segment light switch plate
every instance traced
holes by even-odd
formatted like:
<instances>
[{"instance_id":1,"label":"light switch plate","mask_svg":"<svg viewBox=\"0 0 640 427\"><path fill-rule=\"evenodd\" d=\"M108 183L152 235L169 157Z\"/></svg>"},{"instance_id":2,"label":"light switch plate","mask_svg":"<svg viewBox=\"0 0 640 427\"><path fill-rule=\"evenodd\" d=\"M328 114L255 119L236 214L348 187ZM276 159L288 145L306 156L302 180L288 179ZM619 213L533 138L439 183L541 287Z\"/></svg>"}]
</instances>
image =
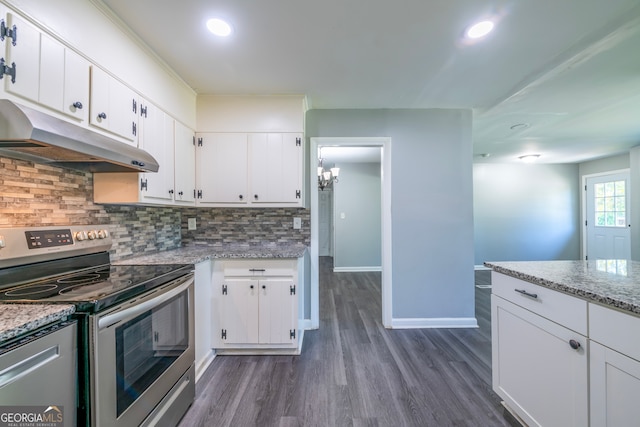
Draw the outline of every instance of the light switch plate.
<instances>
[{"instance_id":1,"label":"light switch plate","mask_svg":"<svg viewBox=\"0 0 640 427\"><path fill-rule=\"evenodd\" d=\"M196 225L196 218L188 218L188 230L196 230L197 226Z\"/></svg>"},{"instance_id":2,"label":"light switch plate","mask_svg":"<svg viewBox=\"0 0 640 427\"><path fill-rule=\"evenodd\" d=\"M297 217L294 217L293 220L293 228L296 229L301 229L301 218Z\"/></svg>"}]
</instances>

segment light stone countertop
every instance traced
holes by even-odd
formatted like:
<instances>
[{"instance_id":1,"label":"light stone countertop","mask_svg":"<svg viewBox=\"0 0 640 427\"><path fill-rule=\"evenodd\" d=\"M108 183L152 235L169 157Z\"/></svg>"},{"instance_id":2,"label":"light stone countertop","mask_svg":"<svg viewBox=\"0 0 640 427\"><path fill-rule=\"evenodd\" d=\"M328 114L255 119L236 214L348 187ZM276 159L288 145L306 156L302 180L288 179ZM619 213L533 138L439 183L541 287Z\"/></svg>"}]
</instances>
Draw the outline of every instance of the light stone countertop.
<instances>
[{"instance_id":1,"label":"light stone countertop","mask_svg":"<svg viewBox=\"0 0 640 427\"><path fill-rule=\"evenodd\" d=\"M640 261L614 260L597 260L595 261L532 261L510 262L485 262L484 264L497 272L539 285L556 290L597 303L635 314L640 316Z\"/></svg>"},{"instance_id":2,"label":"light stone countertop","mask_svg":"<svg viewBox=\"0 0 640 427\"><path fill-rule=\"evenodd\" d=\"M298 258L305 255L307 246L297 244L289 245L268 244L262 245L227 245L205 244L195 244L180 248L126 259L113 262L114 265L128 265L137 264L141 265L170 264L194 264L211 259L239 259ZM72 305L14 304L0 304L0 343L8 340L64 318L74 313L76 308Z\"/></svg>"},{"instance_id":3,"label":"light stone countertop","mask_svg":"<svg viewBox=\"0 0 640 427\"><path fill-rule=\"evenodd\" d=\"M75 306L65 304L61 305L25 304L0 304L0 343L15 337L37 329L65 318L75 312Z\"/></svg>"},{"instance_id":4,"label":"light stone countertop","mask_svg":"<svg viewBox=\"0 0 640 427\"><path fill-rule=\"evenodd\" d=\"M240 259L297 258L302 257L307 249L307 246L297 244L295 245L286 245L268 244L255 246L253 245L213 245L207 244L203 245L195 244L176 249L154 253L116 261L111 263L115 265L129 265L136 264L143 265L166 264L194 264L211 259Z\"/></svg>"}]
</instances>

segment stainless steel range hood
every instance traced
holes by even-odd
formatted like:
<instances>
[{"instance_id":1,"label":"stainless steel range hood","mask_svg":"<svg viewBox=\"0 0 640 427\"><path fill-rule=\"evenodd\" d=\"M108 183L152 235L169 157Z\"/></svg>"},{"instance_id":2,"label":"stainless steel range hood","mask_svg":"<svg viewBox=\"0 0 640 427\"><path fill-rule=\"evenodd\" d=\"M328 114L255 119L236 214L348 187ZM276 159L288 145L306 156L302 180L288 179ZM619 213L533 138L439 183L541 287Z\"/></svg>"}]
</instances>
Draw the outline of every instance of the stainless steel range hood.
<instances>
[{"instance_id":1,"label":"stainless steel range hood","mask_svg":"<svg viewBox=\"0 0 640 427\"><path fill-rule=\"evenodd\" d=\"M5 99L0 101L0 156L20 159L68 168L94 172L157 172L159 167L157 161L145 151L76 125Z\"/></svg>"}]
</instances>

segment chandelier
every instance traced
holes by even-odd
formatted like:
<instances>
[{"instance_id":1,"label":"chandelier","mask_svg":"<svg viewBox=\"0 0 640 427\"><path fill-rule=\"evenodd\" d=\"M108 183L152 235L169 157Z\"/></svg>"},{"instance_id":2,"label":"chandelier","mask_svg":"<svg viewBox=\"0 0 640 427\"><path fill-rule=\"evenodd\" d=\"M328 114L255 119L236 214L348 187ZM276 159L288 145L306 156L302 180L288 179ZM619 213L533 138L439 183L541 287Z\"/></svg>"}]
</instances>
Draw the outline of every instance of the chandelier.
<instances>
[{"instance_id":1,"label":"chandelier","mask_svg":"<svg viewBox=\"0 0 640 427\"><path fill-rule=\"evenodd\" d=\"M321 156L319 159L317 171L318 177L318 186L320 190L323 190L334 182L338 182L339 171L341 169L335 166L326 170L323 165L323 160Z\"/></svg>"}]
</instances>

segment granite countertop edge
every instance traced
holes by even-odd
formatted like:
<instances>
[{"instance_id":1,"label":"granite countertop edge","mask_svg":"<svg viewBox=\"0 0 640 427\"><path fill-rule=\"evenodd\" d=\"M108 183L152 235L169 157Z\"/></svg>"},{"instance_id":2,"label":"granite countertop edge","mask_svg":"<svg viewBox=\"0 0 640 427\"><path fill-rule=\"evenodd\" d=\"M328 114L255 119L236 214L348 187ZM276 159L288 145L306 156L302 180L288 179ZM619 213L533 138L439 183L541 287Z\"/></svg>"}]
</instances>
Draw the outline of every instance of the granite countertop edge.
<instances>
[{"instance_id":1,"label":"granite countertop edge","mask_svg":"<svg viewBox=\"0 0 640 427\"><path fill-rule=\"evenodd\" d=\"M75 306L67 304L58 305L50 304L45 305L41 304L0 304L0 343L7 341L11 339L31 332L39 328L66 318L75 312Z\"/></svg>"},{"instance_id":2,"label":"granite countertop edge","mask_svg":"<svg viewBox=\"0 0 640 427\"><path fill-rule=\"evenodd\" d=\"M605 280L598 280L600 277L594 278L587 275L589 279L593 279L593 283L600 285L598 289L589 289L589 286L583 286L579 283L568 283L547 277L546 278L544 273L537 275L520 271L515 267L509 267L499 264L511 264L508 262L484 262L484 265L490 268L494 271L500 273L551 289L595 303L611 308L615 308L628 313L640 316L640 283L631 295L616 295L614 286ZM554 263L554 261L539 261L540 265L549 265ZM575 261L576 264L582 264L586 265L588 261ZM531 265L537 262L532 260ZM564 261L558 261L559 264Z\"/></svg>"},{"instance_id":3,"label":"granite countertop edge","mask_svg":"<svg viewBox=\"0 0 640 427\"><path fill-rule=\"evenodd\" d=\"M182 264L195 264L209 260L222 259L295 259L304 256L309 247L302 245L288 245L238 246L192 245L165 251L126 258L111 262L115 265L127 265Z\"/></svg>"}]
</instances>

